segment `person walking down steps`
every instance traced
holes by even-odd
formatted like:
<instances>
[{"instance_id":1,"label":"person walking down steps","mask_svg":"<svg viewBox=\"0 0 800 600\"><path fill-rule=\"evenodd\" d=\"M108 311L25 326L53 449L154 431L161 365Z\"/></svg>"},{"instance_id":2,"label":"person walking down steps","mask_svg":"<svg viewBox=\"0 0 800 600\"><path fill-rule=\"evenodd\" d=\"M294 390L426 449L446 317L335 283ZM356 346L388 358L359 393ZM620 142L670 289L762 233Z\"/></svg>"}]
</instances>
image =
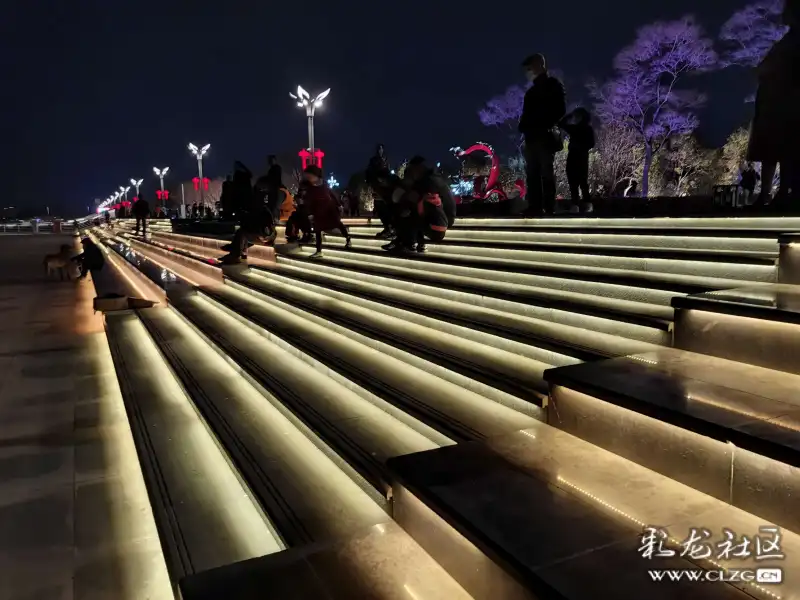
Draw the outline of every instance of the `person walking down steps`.
<instances>
[{"instance_id":1,"label":"person walking down steps","mask_svg":"<svg viewBox=\"0 0 800 600\"><path fill-rule=\"evenodd\" d=\"M346 239L345 248L349 249L351 245L351 240L348 230L342 222L337 198L323 180L321 169L313 164L304 170L304 179L307 184L304 188L303 201L310 217L312 217L316 240L316 251L310 258L322 258L322 235L324 231L337 229Z\"/></svg>"}]
</instances>

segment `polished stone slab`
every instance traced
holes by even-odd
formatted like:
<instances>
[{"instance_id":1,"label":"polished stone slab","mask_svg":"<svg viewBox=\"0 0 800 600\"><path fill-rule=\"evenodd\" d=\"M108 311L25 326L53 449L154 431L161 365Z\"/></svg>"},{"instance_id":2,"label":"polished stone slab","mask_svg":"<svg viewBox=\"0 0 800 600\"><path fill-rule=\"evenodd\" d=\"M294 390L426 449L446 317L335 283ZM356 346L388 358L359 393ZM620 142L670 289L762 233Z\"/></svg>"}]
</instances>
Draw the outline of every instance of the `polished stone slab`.
<instances>
[{"instance_id":1,"label":"polished stone slab","mask_svg":"<svg viewBox=\"0 0 800 600\"><path fill-rule=\"evenodd\" d=\"M674 349L664 349L655 352L549 370L545 372L545 379L553 386L560 386L592 396L614 405L640 413L719 441L732 443L739 447L796 467L800 465L800 376Z\"/></svg>"},{"instance_id":2,"label":"polished stone slab","mask_svg":"<svg viewBox=\"0 0 800 600\"><path fill-rule=\"evenodd\" d=\"M547 425L539 424L532 428L479 443L470 443L394 458L388 464L397 478L395 519L476 598L525 598L519 591L492 596L496 588L485 559L476 558L476 550L500 566L537 598L593 598L601 588L605 598L747 598L740 590L727 585L653 584L647 570L703 568L686 558L677 557L648 561L639 552L641 532L650 525L668 528L669 533L684 539L690 527L714 526L717 538L722 534L719 523L743 533L755 527L751 516L707 495ZM447 529L408 504L404 489L475 547L471 550L436 530ZM778 593L795 598L800 590L800 575L789 575ZM800 536L786 532L786 552L800 544ZM788 572L798 559L784 565Z\"/></svg>"},{"instance_id":3,"label":"polished stone slab","mask_svg":"<svg viewBox=\"0 0 800 600\"><path fill-rule=\"evenodd\" d=\"M334 542L301 547L215 569L184 578L179 584L183 600L210 600L224 597L239 600L349 600L360 599L393 600L423 599L428 600L469 600L470 596L404 532L393 522L373 526L365 531L354 532L352 537Z\"/></svg>"},{"instance_id":4,"label":"polished stone slab","mask_svg":"<svg viewBox=\"0 0 800 600\"><path fill-rule=\"evenodd\" d=\"M715 291L689 296L677 296L672 299L672 306L677 309L710 311L717 313L796 324L800 324L800 286L784 284L762 284L754 286L720 291Z\"/></svg>"}]
</instances>

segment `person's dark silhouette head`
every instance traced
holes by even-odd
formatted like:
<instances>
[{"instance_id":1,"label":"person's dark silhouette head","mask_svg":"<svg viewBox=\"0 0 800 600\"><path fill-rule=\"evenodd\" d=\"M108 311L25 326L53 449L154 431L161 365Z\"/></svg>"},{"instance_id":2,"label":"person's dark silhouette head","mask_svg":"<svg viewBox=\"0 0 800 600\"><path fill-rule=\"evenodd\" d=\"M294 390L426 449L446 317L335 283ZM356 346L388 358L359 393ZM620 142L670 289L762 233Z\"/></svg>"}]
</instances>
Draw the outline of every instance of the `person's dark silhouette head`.
<instances>
[{"instance_id":1,"label":"person's dark silhouette head","mask_svg":"<svg viewBox=\"0 0 800 600\"><path fill-rule=\"evenodd\" d=\"M784 24L792 28L800 27L800 0L785 0L784 9L782 17Z\"/></svg>"},{"instance_id":2,"label":"person's dark silhouette head","mask_svg":"<svg viewBox=\"0 0 800 600\"><path fill-rule=\"evenodd\" d=\"M418 179L424 175L427 171L426 161L424 157L417 155L412 158L408 163L405 170L405 178L413 181Z\"/></svg>"},{"instance_id":3,"label":"person's dark silhouette head","mask_svg":"<svg viewBox=\"0 0 800 600\"><path fill-rule=\"evenodd\" d=\"M579 106L573 113L578 124L587 125L591 124L591 113L585 108Z\"/></svg>"},{"instance_id":4,"label":"person's dark silhouette head","mask_svg":"<svg viewBox=\"0 0 800 600\"><path fill-rule=\"evenodd\" d=\"M274 155L270 155L268 158L268 165L271 166L277 164L277 157Z\"/></svg>"},{"instance_id":5,"label":"person's dark silhouette head","mask_svg":"<svg viewBox=\"0 0 800 600\"><path fill-rule=\"evenodd\" d=\"M537 53L528 57L522 62L522 66L525 70L529 80L532 81L542 74L546 72L546 60L543 54Z\"/></svg>"}]
</instances>

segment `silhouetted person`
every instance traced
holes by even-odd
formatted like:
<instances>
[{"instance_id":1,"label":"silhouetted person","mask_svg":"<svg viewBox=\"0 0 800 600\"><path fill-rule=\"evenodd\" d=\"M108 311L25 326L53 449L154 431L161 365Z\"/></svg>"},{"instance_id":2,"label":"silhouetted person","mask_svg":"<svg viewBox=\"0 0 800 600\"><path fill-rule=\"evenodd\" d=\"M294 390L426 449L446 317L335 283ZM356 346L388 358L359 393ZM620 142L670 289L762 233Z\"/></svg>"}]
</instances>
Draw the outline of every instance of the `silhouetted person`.
<instances>
[{"instance_id":1,"label":"silhouetted person","mask_svg":"<svg viewBox=\"0 0 800 600\"><path fill-rule=\"evenodd\" d=\"M195 202L191 204L190 218L195 219L197 218L198 212L198 206L197 202Z\"/></svg>"},{"instance_id":2,"label":"silhouetted person","mask_svg":"<svg viewBox=\"0 0 800 600\"><path fill-rule=\"evenodd\" d=\"M631 180L629 185L624 192L623 197L640 197L640 193L638 190L638 182L635 180Z\"/></svg>"},{"instance_id":3,"label":"silhouetted person","mask_svg":"<svg viewBox=\"0 0 800 600\"><path fill-rule=\"evenodd\" d=\"M592 212L593 208L591 201L589 185L589 155L591 150L595 145L595 134L591 122L591 114L584 108L578 108L562 120L560 127L569 135L569 143L566 170L571 196L571 209L575 214L581 210L581 199L585 212Z\"/></svg>"},{"instance_id":4,"label":"silhouetted person","mask_svg":"<svg viewBox=\"0 0 800 600\"><path fill-rule=\"evenodd\" d=\"M789 29L785 36L772 47L758 68L759 84L748 150L748 160L762 162L762 191L758 203L768 202L776 165L781 164L781 188L778 195L782 205L789 196L800 196L800 107L800 82L797 75L800 71L800 0L786 0L782 19Z\"/></svg>"},{"instance_id":5,"label":"silhouetted person","mask_svg":"<svg viewBox=\"0 0 800 600\"><path fill-rule=\"evenodd\" d=\"M367 169L367 180L368 182L378 176L379 174L390 170L388 159L385 152L385 148L383 144L378 144L376 147L376 152L370 160Z\"/></svg>"},{"instance_id":6,"label":"silhouetted person","mask_svg":"<svg viewBox=\"0 0 800 600\"><path fill-rule=\"evenodd\" d=\"M233 179L231 175L227 175L225 180L222 184L220 199L220 216L224 219L230 219L233 211L232 208L232 187Z\"/></svg>"},{"instance_id":7,"label":"silhouetted person","mask_svg":"<svg viewBox=\"0 0 800 600\"><path fill-rule=\"evenodd\" d=\"M316 251L311 258L322 258L322 235L325 230L338 229L346 239L346 248L350 248L351 240L347 229L342 222L339 207L339 201L324 181L322 177L322 170L313 164L304 170L304 179L307 185L304 189L303 198L303 203L309 214L313 219L313 223L316 239Z\"/></svg>"},{"instance_id":8,"label":"silhouetted person","mask_svg":"<svg viewBox=\"0 0 800 600\"><path fill-rule=\"evenodd\" d=\"M373 211L378 217L383 225L383 230L377 233L375 237L382 239L392 239L395 235L395 204L398 197L396 193L401 181L397 175L391 173L387 168L383 170L374 172L368 182L373 192Z\"/></svg>"},{"instance_id":9,"label":"silhouetted person","mask_svg":"<svg viewBox=\"0 0 800 600\"><path fill-rule=\"evenodd\" d=\"M80 268L80 279L85 279L89 272L93 273L99 271L104 267L105 261L102 251L98 248L90 238L84 238L81 242L83 248L83 252L71 259L79 264Z\"/></svg>"},{"instance_id":10,"label":"silhouetted person","mask_svg":"<svg viewBox=\"0 0 800 600\"><path fill-rule=\"evenodd\" d=\"M141 226L142 235L146 237L147 233L147 225L150 214L150 208L149 204L144 197L144 194L140 192L138 199L132 207L132 211L133 215L136 220L135 233L138 234Z\"/></svg>"},{"instance_id":11,"label":"silhouetted person","mask_svg":"<svg viewBox=\"0 0 800 600\"><path fill-rule=\"evenodd\" d=\"M555 154L564 148L557 126L566 113L565 91L561 82L547 73L545 57L539 53L525 59L522 65L532 85L525 95L523 109L518 128L525 138L526 182L528 206L527 212L528 216L539 216L553 213L555 208L556 194L556 183L554 169Z\"/></svg>"},{"instance_id":12,"label":"silhouetted person","mask_svg":"<svg viewBox=\"0 0 800 600\"><path fill-rule=\"evenodd\" d=\"M233 205L235 206L235 213L240 225L230 245L223 246L222 249L229 251L229 255L223 258L222 262L226 264L235 264L247 258L247 248L257 242L266 243L274 242L275 232L271 215L261 197L256 193L252 184L252 173L243 163L236 161L231 189Z\"/></svg>"},{"instance_id":13,"label":"silhouetted person","mask_svg":"<svg viewBox=\"0 0 800 600\"><path fill-rule=\"evenodd\" d=\"M269 168L266 175L267 191L267 206L274 219L279 219L281 202L281 189L283 185L282 177L283 179L282 169L277 160L277 156L271 155L268 159Z\"/></svg>"},{"instance_id":14,"label":"silhouetted person","mask_svg":"<svg viewBox=\"0 0 800 600\"><path fill-rule=\"evenodd\" d=\"M760 178L760 176L752 163L748 163L745 169L741 173L740 187L741 187L744 203L748 205L754 201L754 194L756 186Z\"/></svg>"},{"instance_id":15,"label":"silhouetted person","mask_svg":"<svg viewBox=\"0 0 800 600\"><path fill-rule=\"evenodd\" d=\"M397 230L397 236L394 241L382 247L388 251L406 251L415 250L421 253L426 251L426 238L435 243L443 240L447 229L455 223L456 213L456 204L447 181L443 177L427 166L424 158L417 156L410 160L406 168L403 187L395 190L395 219ZM401 194L397 200L398 190Z\"/></svg>"}]
</instances>

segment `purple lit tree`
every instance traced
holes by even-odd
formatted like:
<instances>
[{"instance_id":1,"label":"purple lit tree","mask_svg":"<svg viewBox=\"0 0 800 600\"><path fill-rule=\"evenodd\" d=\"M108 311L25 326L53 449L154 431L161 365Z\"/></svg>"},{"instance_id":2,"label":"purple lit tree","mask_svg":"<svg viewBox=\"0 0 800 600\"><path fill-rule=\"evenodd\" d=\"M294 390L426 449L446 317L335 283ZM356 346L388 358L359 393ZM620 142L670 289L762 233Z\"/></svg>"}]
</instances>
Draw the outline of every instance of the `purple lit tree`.
<instances>
[{"instance_id":1,"label":"purple lit tree","mask_svg":"<svg viewBox=\"0 0 800 600\"><path fill-rule=\"evenodd\" d=\"M782 14L784 7L784 0L761 0L734 13L722 27L719 38L723 45L721 66L725 67L732 66L754 67L758 65L773 45L783 37L788 29L782 22Z\"/></svg>"},{"instance_id":2,"label":"purple lit tree","mask_svg":"<svg viewBox=\"0 0 800 600\"><path fill-rule=\"evenodd\" d=\"M614 62L615 76L603 86L590 85L592 92L597 101L596 111L605 124L622 127L635 133L644 150L641 190L644 198L649 194L649 175L654 157L672 136L690 133L696 129L699 122L694 110L704 103L705 97L696 91L682 90L677 87L688 75L710 69L718 64L718 59L711 40L705 37L701 27L689 16L676 21L655 23L641 28L634 43L620 52Z\"/></svg>"},{"instance_id":3,"label":"purple lit tree","mask_svg":"<svg viewBox=\"0 0 800 600\"><path fill-rule=\"evenodd\" d=\"M517 125L521 116L525 95L527 88L517 85L513 85L507 89L505 93L494 97L488 100L484 108L479 111L479 117L482 124L486 126L509 127L516 131Z\"/></svg>"}]
</instances>

